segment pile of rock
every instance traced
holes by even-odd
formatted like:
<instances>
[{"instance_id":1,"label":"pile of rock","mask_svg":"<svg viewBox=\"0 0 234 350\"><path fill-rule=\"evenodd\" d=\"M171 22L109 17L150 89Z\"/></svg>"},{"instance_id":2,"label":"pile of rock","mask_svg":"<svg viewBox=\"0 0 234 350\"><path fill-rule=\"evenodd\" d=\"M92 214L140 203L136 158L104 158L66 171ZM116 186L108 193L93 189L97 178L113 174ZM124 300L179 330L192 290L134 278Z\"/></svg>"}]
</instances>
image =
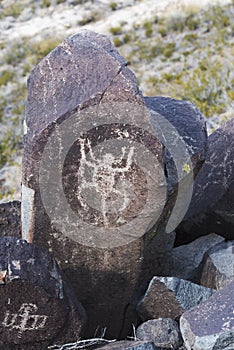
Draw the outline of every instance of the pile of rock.
<instances>
[{"instance_id":1,"label":"pile of rock","mask_svg":"<svg viewBox=\"0 0 234 350\"><path fill-rule=\"evenodd\" d=\"M49 346L75 341L80 337L91 338L106 329L105 338L121 340L131 336L134 340L118 341L105 345L102 349L183 349L206 350L232 349L234 342L233 292L234 266L232 219L233 207L231 196L233 181L233 153L232 149L234 126L232 120L207 139L206 126L202 115L192 103L163 97L143 97L137 85L135 77L107 37L88 31L83 31L65 41L40 62L33 72L28 83L28 97L26 106L25 139L23 166L22 203L17 202L1 205L0 240L0 287L2 314L0 321L1 340L0 349L45 349ZM217 213L220 222L215 224L213 219ZM200 225L195 234L193 222ZM190 208L198 205L199 213ZM211 190L203 184L211 185L216 191ZM205 229L210 221L213 229ZM180 225L180 223L190 205L188 213ZM193 181L196 176L193 198Z\"/></svg>"}]
</instances>

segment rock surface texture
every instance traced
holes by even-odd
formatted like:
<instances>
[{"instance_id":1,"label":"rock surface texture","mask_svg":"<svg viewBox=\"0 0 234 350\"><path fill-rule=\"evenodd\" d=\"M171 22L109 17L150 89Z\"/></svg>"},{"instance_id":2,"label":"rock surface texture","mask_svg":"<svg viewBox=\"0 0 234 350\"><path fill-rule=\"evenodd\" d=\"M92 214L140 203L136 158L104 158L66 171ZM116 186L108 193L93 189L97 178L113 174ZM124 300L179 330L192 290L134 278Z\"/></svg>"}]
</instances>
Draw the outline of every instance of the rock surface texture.
<instances>
[{"instance_id":1,"label":"rock surface texture","mask_svg":"<svg viewBox=\"0 0 234 350\"><path fill-rule=\"evenodd\" d=\"M167 318L178 319L186 309L188 310L209 298L215 291L212 289L203 287L188 281L172 277L154 277L151 281L147 290L141 301L138 303L137 308L139 315L143 321L156 318Z\"/></svg>"},{"instance_id":2,"label":"rock surface texture","mask_svg":"<svg viewBox=\"0 0 234 350\"><path fill-rule=\"evenodd\" d=\"M184 313L180 320L180 328L187 350L220 350L227 349L229 350L234 348L234 319L233 315L234 305L234 301L233 297L234 291L234 281L220 291L216 292L213 296L203 303Z\"/></svg>"},{"instance_id":3,"label":"rock surface texture","mask_svg":"<svg viewBox=\"0 0 234 350\"><path fill-rule=\"evenodd\" d=\"M233 202L234 192L234 158L233 154L234 146L234 120L233 118L209 136L209 148L207 158L195 181L194 188L194 192L189 209L183 221L177 231L177 244L182 244L193 240L199 236L214 232L221 235L230 240L234 240L234 232L233 228L234 222L234 206Z\"/></svg>"},{"instance_id":4,"label":"rock surface texture","mask_svg":"<svg viewBox=\"0 0 234 350\"><path fill-rule=\"evenodd\" d=\"M224 237L214 234L208 234L210 235L203 236L188 244L177 247L174 248L171 253L171 267L166 269L170 271L170 275L178 278L195 281L194 282L198 283L198 273L199 267L206 252L213 247L224 241Z\"/></svg>"},{"instance_id":5,"label":"rock surface texture","mask_svg":"<svg viewBox=\"0 0 234 350\"><path fill-rule=\"evenodd\" d=\"M206 252L206 253L200 267L200 284L208 288L221 289L231 282L234 278L234 241L229 241L218 244Z\"/></svg>"},{"instance_id":6,"label":"rock surface texture","mask_svg":"<svg viewBox=\"0 0 234 350\"><path fill-rule=\"evenodd\" d=\"M129 306L139 285L147 285L155 270L160 273L159 259L154 249L155 245L162 256L173 245L174 233L167 239L158 239L155 233L169 234L177 223L182 211L171 213L174 203L176 208L177 182L184 182L179 197L179 204L188 191L187 179L191 180L192 169L196 172L204 158L206 143L205 123L201 116L191 104L165 99L154 100L151 112L137 86L135 77L107 37L88 31L83 31L66 40L41 61L29 78L26 109L25 142L23 162L22 211L23 238L51 251L58 260L71 283L78 298L86 308L88 319L87 336L92 337L98 326L107 328L107 338L125 337L131 333L132 323L138 325L138 316ZM167 167L174 175L175 169L172 165L172 158L175 162L170 138L167 145L164 141L173 115L173 108L177 108L178 120L173 127L173 136L178 133L177 142L181 142L185 155L181 159L185 162L192 157L191 164L180 164L178 178L168 181L164 165L167 158L171 165ZM188 139L189 152L177 127L186 133L191 126ZM168 111L168 122L164 115L158 117L156 104ZM191 133L194 126L197 139L197 147ZM173 215L169 229L165 227ZM159 231L159 222L163 223Z\"/></svg>"},{"instance_id":7,"label":"rock surface texture","mask_svg":"<svg viewBox=\"0 0 234 350\"><path fill-rule=\"evenodd\" d=\"M13 236L19 238L21 238L20 218L21 208L21 203L18 201L14 201L12 202L8 202L0 204L0 235L1 237L6 236Z\"/></svg>"},{"instance_id":8,"label":"rock surface texture","mask_svg":"<svg viewBox=\"0 0 234 350\"><path fill-rule=\"evenodd\" d=\"M1 306L0 327L0 349L9 350L17 349L26 350L36 349L40 350L55 342L59 343L77 339L83 328L86 318L85 312L82 306L78 302L62 277L61 272L57 264L51 255L35 246L24 241L11 237L4 237L0 239L0 302Z\"/></svg>"},{"instance_id":9,"label":"rock surface texture","mask_svg":"<svg viewBox=\"0 0 234 350\"><path fill-rule=\"evenodd\" d=\"M179 348L182 343L182 341L178 325L174 320L170 319L162 318L158 318L160 319L155 319L145 322L138 327L137 332L137 338L143 341L153 341L156 346L165 349Z\"/></svg>"},{"instance_id":10,"label":"rock surface texture","mask_svg":"<svg viewBox=\"0 0 234 350\"><path fill-rule=\"evenodd\" d=\"M124 349L133 350L161 350L161 348L156 347L153 342L143 341L117 341L119 342L114 342L107 345L101 347L102 350L126 350Z\"/></svg>"}]
</instances>

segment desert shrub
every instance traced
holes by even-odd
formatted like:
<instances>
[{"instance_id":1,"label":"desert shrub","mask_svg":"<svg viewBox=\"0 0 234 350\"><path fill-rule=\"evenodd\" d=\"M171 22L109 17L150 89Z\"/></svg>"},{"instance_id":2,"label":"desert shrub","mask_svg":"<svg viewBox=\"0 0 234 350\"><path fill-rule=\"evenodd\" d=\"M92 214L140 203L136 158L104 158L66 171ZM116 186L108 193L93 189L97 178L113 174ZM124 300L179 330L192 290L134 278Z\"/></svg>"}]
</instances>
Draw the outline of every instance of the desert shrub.
<instances>
[{"instance_id":1,"label":"desert shrub","mask_svg":"<svg viewBox=\"0 0 234 350\"><path fill-rule=\"evenodd\" d=\"M0 167L4 166L7 162L11 161L12 158L15 153L19 140L19 136L15 135L14 131L10 130L9 130L0 141Z\"/></svg>"},{"instance_id":2,"label":"desert shrub","mask_svg":"<svg viewBox=\"0 0 234 350\"><path fill-rule=\"evenodd\" d=\"M122 33L122 29L119 25L118 27L112 27L109 29L110 33L114 35L118 35Z\"/></svg>"},{"instance_id":3,"label":"desert shrub","mask_svg":"<svg viewBox=\"0 0 234 350\"><path fill-rule=\"evenodd\" d=\"M31 54L36 56L37 60L38 61L45 57L48 53L49 53L57 46L58 46L61 41L60 39L51 37L52 38L45 39L40 41L36 41L30 44L29 50Z\"/></svg>"},{"instance_id":4,"label":"desert shrub","mask_svg":"<svg viewBox=\"0 0 234 350\"><path fill-rule=\"evenodd\" d=\"M123 46L123 44L122 40L118 37L114 37L116 38L113 38L113 43L115 47L120 47L122 44Z\"/></svg>"},{"instance_id":5,"label":"desert shrub","mask_svg":"<svg viewBox=\"0 0 234 350\"><path fill-rule=\"evenodd\" d=\"M47 8L51 6L51 1L49 0L42 0L42 6L43 8Z\"/></svg>"},{"instance_id":6,"label":"desert shrub","mask_svg":"<svg viewBox=\"0 0 234 350\"><path fill-rule=\"evenodd\" d=\"M118 4L115 2L111 2L109 6L111 7L109 8L113 11L116 11L118 7Z\"/></svg>"},{"instance_id":7,"label":"desert shrub","mask_svg":"<svg viewBox=\"0 0 234 350\"><path fill-rule=\"evenodd\" d=\"M15 74L11 71L9 70L5 70L1 72L0 73L0 86L6 85L9 82L13 79L14 75Z\"/></svg>"},{"instance_id":8,"label":"desert shrub","mask_svg":"<svg viewBox=\"0 0 234 350\"><path fill-rule=\"evenodd\" d=\"M143 26L144 26L145 32L146 37L152 37L153 33L153 24L150 22L145 22Z\"/></svg>"},{"instance_id":9,"label":"desert shrub","mask_svg":"<svg viewBox=\"0 0 234 350\"><path fill-rule=\"evenodd\" d=\"M12 17L16 18L21 15L22 9L22 4L18 3L20 2L14 2L16 3L7 6L3 8L3 10L1 16L2 17L12 16Z\"/></svg>"}]
</instances>

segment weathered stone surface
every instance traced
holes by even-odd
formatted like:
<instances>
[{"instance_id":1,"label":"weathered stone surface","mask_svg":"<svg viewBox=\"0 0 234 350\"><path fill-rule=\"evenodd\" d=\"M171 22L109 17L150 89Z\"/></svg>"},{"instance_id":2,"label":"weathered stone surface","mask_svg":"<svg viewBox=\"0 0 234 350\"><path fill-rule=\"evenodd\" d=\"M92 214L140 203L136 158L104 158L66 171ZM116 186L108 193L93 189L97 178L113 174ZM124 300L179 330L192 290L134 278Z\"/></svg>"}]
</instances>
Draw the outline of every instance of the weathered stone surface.
<instances>
[{"instance_id":1,"label":"weathered stone surface","mask_svg":"<svg viewBox=\"0 0 234 350\"><path fill-rule=\"evenodd\" d=\"M171 196L171 201L167 205L170 214L163 219L166 223L166 231L170 232L175 229L183 218L187 210L192 194L192 187L193 179L197 174L206 157L207 147L207 132L204 118L195 105L188 101L176 100L171 98L158 96L159 97L145 97L146 106L155 113L151 114L152 123L161 125L163 137L159 139L165 140L164 145L166 149L164 153L164 164L168 190ZM163 117L161 119L155 118L158 114ZM171 212L173 207L173 214ZM180 184L178 188L178 183Z\"/></svg>"},{"instance_id":2,"label":"weathered stone surface","mask_svg":"<svg viewBox=\"0 0 234 350\"><path fill-rule=\"evenodd\" d=\"M107 338L127 337L131 331L132 323L137 324L139 319L130 305L140 285L146 285L155 272L159 272L161 267L157 268L159 259L152 248L160 241L157 251L165 258L175 234L166 239L153 239L157 231L165 235L165 225L171 214L177 191L176 183L181 177L169 182L165 179L164 166L165 155L164 142L168 128L164 125L157 125L157 112L146 108L144 99L138 88L135 76L126 66L124 59L119 55L107 37L88 31L83 31L65 41L40 62L33 72L28 83L28 98L26 106L25 141L23 163L22 218L23 238L53 252L71 282L77 296L86 309L88 317L87 336L92 337L98 326L107 328ZM191 166L197 169L203 158L200 146L196 149L191 146L189 137L190 157L197 156ZM194 109L192 117L196 121L197 129L204 136L199 142L205 147L205 133L200 115ZM167 101L164 107L171 113L169 106L176 106L176 101ZM178 102L181 120L188 115ZM178 222L178 213L175 213L173 223ZM164 223L162 229L158 230L162 217ZM186 171L181 170L183 177L188 177ZM173 135L179 132L174 127ZM183 197L188 191L181 191ZM169 123L164 116L160 117Z\"/></svg>"},{"instance_id":3,"label":"weathered stone surface","mask_svg":"<svg viewBox=\"0 0 234 350\"><path fill-rule=\"evenodd\" d=\"M26 242L13 237L2 237L0 240L0 303L1 307L0 324L0 349L4 350L19 349L25 350L30 349L42 349L54 342L62 342L70 340L76 340L82 330L86 318L84 309L76 299L66 283L63 279L57 264L51 255L35 246Z\"/></svg>"},{"instance_id":4,"label":"weathered stone surface","mask_svg":"<svg viewBox=\"0 0 234 350\"><path fill-rule=\"evenodd\" d=\"M101 145L116 135L116 127L111 121L115 112L107 103L125 102L143 106L144 103L133 74L126 66L124 59L119 55L107 37L88 31L84 31L68 39L48 55L35 69L29 80L29 93L26 108L26 115L27 133L25 137L25 144L23 168L23 180L22 211L29 214L23 221L23 235L28 241L33 240L37 244L51 250L60 263L66 275L71 282L77 296L85 307L88 317L87 336L92 338L97 328L107 327L107 337L114 338L119 337L125 317L126 308L130 301L138 280L143 243L140 239L123 247L112 248L112 241L122 234L114 224L107 237L99 236L92 243L92 237L96 237L96 231L105 230L106 226L100 214L101 203L96 204L89 199L88 211L77 203L75 196L69 196L77 191L76 183L81 187L80 180L84 181L84 175L77 179L73 178L78 172L81 163L74 163L74 155L81 154L83 145L70 145L72 151L68 150L68 156L63 177L66 193L69 203L75 211L75 237L66 237L70 232L70 226L64 230L51 229L51 221L43 207L38 184L39 162L42 156L42 151L49 134L54 131L53 124L59 125L70 118L75 110L79 111L73 127L77 124L83 134L87 125L81 123L88 120L90 113L90 106L96 105L97 110L89 124L86 135L84 152L91 154L87 142L91 142L92 147ZM138 167L137 181L142 180L139 190L145 191L144 184L144 175ZM162 148L159 142L153 141L154 154L162 155ZM131 331L131 324L137 322L137 316L133 315L125 329L128 335ZM141 205L142 199L137 189L137 198L133 198L133 206ZM61 216L61 220L69 225L72 219ZM53 178L53 169L49 163L51 179L50 183L56 182ZM54 192L61 204L61 197L55 187ZM119 140L123 139L124 130L119 130ZM134 135L134 130L129 129L125 132L130 135ZM109 121L102 109L102 105L109 115ZM107 248L103 249L102 240L104 238ZM107 206L114 205L111 197ZM95 125L99 125L101 129L96 132ZM117 117L119 115L124 112L116 110ZM84 219L82 224L78 221L80 217ZM109 153L103 149L101 154ZM30 208L24 206L31 202ZM112 180L106 174L107 181ZM66 208L60 209L66 214ZM89 226L84 232L85 225ZM54 198L52 192L49 197ZM136 214L136 210L129 214ZM81 137L78 132L77 139ZM116 190L114 195L118 197ZM129 181L128 177L127 182L129 188ZM91 191L91 196L95 197ZM102 112L105 116L104 121Z\"/></svg>"},{"instance_id":5,"label":"weathered stone surface","mask_svg":"<svg viewBox=\"0 0 234 350\"><path fill-rule=\"evenodd\" d=\"M223 237L213 233L199 238L192 242L188 244L177 247L172 250L172 255L171 260L172 262L169 270L167 267L167 271L170 270L168 275L183 279L190 280L195 282L199 282L197 277L200 264L203 258L205 253L211 248L215 246L224 241ZM207 286L207 287L214 288L209 286Z\"/></svg>"},{"instance_id":6,"label":"weathered stone surface","mask_svg":"<svg viewBox=\"0 0 234 350\"><path fill-rule=\"evenodd\" d=\"M177 322L171 319L167 318L158 318L160 319L155 319L147 321L140 325L137 329L137 338L143 341L153 341L156 346L167 349L173 349L177 348L182 344L182 340Z\"/></svg>"},{"instance_id":7,"label":"weathered stone surface","mask_svg":"<svg viewBox=\"0 0 234 350\"><path fill-rule=\"evenodd\" d=\"M209 136L209 149L207 158L195 181L194 188L194 192L189 209L183 221L177 230L177 244L183 244L193 240L199 236L214 232L221 235L230 240L234 240L234 206L233 202L234 192L234 167L233 163L234 137L234 118L224 124L224 125Z\"/></svg>"},{"instance_id":8,"label":"weathered stone surface","mask_svg":"<svg viewBox=\"0 0 234 350\"><path fill-rule=\"evenodd\" d=\"M21 229L20 218L21 206L19 201L14 201L12 202L1 203L0 206L0 235L1 237L6 236L12 236L20 238L21 236Z\"/></svg>"},{"instance_id":9,"label":"weathered stone surface","mask_svg":"<svg viewBox=\"0 0 234 350\"><path fill-rule=\"evenodd\" d=\"M233 349L234 345L234 319L233 315L234 305L234 301L233 297L234 293L234 281L220 291L217 292L206 301L186 312L181 316L180 325L181 332L186 346L188 350L214 350Z\"/></svg>"},{"instance_id":10,"label":"weathered stone surface","mask_svg":"<svg viewBox=\"0 0 234 350\"><path fill-rule=\"evenodd\" d=\"M156 97L145 97L146 106L164 117L175 129L186 144L188 148L188 151L192 159L193 169L194 173L196 174L205 160L207 148L207 132L204 118L201 113L194 104L189 101L178 100L167 97L158 96ZM168 176L168 181L175 186L179 180L172 177L173 176ZM168 175L174 171L170 168L173 164L167 159L168 163L166 163ZM174 145L175 140L179 136L175 134L171 136L171 145Z\"/></svg>"},{"instance_id":11,"label":"weathered stone surface","mask_svg":"<svg viewBox=\"0 0 234 350\"><path fill-rule=\"evenodd\" d=\"M156 347L154 343L153 342L143 341L117 341L101 347L102 350L122 350L126 349L131 350L161 350L161 348Z\"/></svg>"},{"instance_id":12,"label":"weathered stone surface","mask_svg":"<svg viewBox=\"0 0 234 350\"><path fill-rule=\"evenodd\" d=\"M204 257L203 261L201 262L200 269L200 284L208 288L221 289L231 282L234 278L234 241L224 242L219 244L208 250Z\"/></svg>"},{"instance_id":13,"label":"weathered stone surface","mask_svg":"<svg viewBox=\"0 0 234 350\"><path fill-rule=\"evenodd\" d=\"M211 296L215 291L211 289L200 286L189 281L172 277L153 277L145 294L138 304L137 306L137 310L140 316L143 321L158 318L169 318L176 319L186 310L188 310Z\"/></svg>"}]
</instances>

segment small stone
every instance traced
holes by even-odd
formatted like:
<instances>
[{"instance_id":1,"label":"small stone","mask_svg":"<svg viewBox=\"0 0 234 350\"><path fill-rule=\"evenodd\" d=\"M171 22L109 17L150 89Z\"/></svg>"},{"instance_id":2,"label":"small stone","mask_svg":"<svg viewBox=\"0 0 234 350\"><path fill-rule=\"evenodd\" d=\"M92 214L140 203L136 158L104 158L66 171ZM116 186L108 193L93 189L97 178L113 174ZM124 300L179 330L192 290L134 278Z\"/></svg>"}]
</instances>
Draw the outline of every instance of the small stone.
<instances>
[{"instance_id":1,"label":"small stone","mask_svg":"<svg viewBox=\"0 0 234 350\"><path fill-rule=\"evenodd\" d=\"M118 342L114 342L107 345L102 346L100 349L105 350L146 350L162 350L155 346L156 345L152 342L146 341L116 341Z\"/></svg>"},{"instance_id":2,"label":"small stone","mask_svg":"<svg viewBox=\"0 0 234 350\"><path fill-rule=\"evenodd\" d=\"M234 319L233 315L234 305L234 281L221 290L217 292L207 300L199 305L185 312L180 319L180 328L187 350L219 350L228 349L230 350L234 348Z\"/></svg>"},{"instance_id":3,"label":"small stone","mask_svg":"<svg viewBox=\"0 0 234 350\"><path fill-rule=\"evenodd\" d=\"M45 251L31 244L13 237L2 237L0 240L0 306L1 310L0 319L0 349L8 350L17 349L28 350L35 349L37 350L46 348L49 344L64 342L71 340L76 340L81 333L86 319L85 312L82 306L76 299L65 281L57 264L52 256Z\"/></svg>"},{"instance_id":4,"label":"small stone","mask_svg":"<svg viewBox=\"0 0 234 350\"><path fill-rule=\"evenodd\" d=\"M137 329L137 338L143 341L153 341L156 346L161 347L167 349L178 348L182 344L182 340L177 322L171 319L167 318L158 318L160 319L155 319L147 321L140 325Z\"/></svg>"},{"instance_id":5,"label":"small stone","mask_svg":"<svg viewBox=\"0 0 234 350\"><path fill-rule=\"evenodd\" d=\"M200 286L189 281L172 277L154 277L151 281L145 294L137 306L137 310L139 315L143 321L158 318L166 318L177 319L186 310L188 310L211 296L215 291L211 289Z\"/></svg>"},{"instance_id":6,"label":"small stone","mask_svg":"<svg viewBox=\"0 0 234 350\"><path fill-rule=\"evenodd\" d=\"M203 258L205 253L211 248L215 246L219 243L224 241L223 237L213 233L208 235L201 237L192 242L188 244L177 247L172 250L172 265L170 271L170 275L179 278L193 281L197 283L198 282L197 278L198 270L200 264Z\"/></svg>"},{"instance_id":7,"label":"small stone","mask_svg":"<svg viewBox=\"0 0 234 350\"><path fill-rule=\"evenodd\" d=\"M208 251L205 255L200 267L200 284L208 288L221 289L231 282L234 278L234 241L227 241L229 242L224 242L216 245Z\"/></svg>"}]
</instances>

